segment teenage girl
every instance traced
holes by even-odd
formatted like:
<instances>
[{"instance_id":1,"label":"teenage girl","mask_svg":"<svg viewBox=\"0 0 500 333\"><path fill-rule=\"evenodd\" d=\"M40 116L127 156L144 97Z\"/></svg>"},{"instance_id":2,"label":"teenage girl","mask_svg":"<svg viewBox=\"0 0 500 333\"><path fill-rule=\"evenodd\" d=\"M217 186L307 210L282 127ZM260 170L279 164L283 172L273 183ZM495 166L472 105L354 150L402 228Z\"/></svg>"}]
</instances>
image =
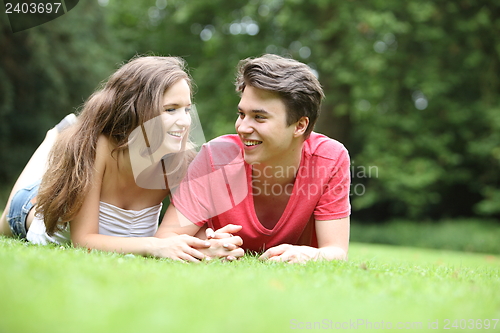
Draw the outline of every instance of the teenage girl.
<instances>
[{"instance_id":1,"label":"teenage girl","mask_svg":"<svg viewBox=\"0 0 500 333\"><path fill-rule=\"evenodd\" d=\"M191 81L182 59L174 57L138 57L125 64L111 76L102 89L97 91L86 101L79 116L69 115L54 128L48 131L44 141L33 155L14 186L0 221L0 235L13 236L38 244L71 242L76 247L168 258L195 262L208 257L240 257L244 253L239 247L241 239L237 237L203 240L187 235L181 235L163 239L154 237L163 201L170 191L173 179L180 179L190 159L188 134L191 123ZM147 167L137 161L150 161Z\"/></svg>"}]
</instances>

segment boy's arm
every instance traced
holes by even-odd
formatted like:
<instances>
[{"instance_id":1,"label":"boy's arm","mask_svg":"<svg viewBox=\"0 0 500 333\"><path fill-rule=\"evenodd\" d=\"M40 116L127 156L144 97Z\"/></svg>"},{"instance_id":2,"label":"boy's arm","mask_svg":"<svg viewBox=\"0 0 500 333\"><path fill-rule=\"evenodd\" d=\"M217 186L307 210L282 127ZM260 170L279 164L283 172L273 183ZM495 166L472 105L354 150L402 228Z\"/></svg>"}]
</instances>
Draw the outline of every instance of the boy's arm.
<instances>
[{"instance_id":1,"label":"boy's arm","mask_svg":"<svg viewBox=\"0 0 500 333\"><path fill-rule=\"evenodd\" d=\"M318 243L318 248L307 246L302 246L283 244L269 249L259 258L264 260L281 261L295 263L306 262L310 260L347 260L348 247L349 241L350 217L335 220L321 221L316 220L315 224Z\"/></svg>"},{"instance_id":2,"label":"boy's arm","mask_svg":"<svg viewBox=\"0 0 500 333\"><path fill-rule=\"evenodd\" d=\"M347 260L349 243L350 229L350 216L336 220L322 221L316 221L316 229L319 251L319 255L318 259L333 260L335 259L340 260Z\"/></svg>"},{"instance_id":3,"label":"boy's arm","mask_svg":"<svg viewBox=\"0 0 500 333\"><path fill-rule=\"evenodd\" d=\"M159 227L154 237L165 238L176 235L185 234L193 236L199 231L201 227L193 223L181 213L176 209L174 205L170 204L165 213L162 222Z\"/></svg>"}]
</instances>

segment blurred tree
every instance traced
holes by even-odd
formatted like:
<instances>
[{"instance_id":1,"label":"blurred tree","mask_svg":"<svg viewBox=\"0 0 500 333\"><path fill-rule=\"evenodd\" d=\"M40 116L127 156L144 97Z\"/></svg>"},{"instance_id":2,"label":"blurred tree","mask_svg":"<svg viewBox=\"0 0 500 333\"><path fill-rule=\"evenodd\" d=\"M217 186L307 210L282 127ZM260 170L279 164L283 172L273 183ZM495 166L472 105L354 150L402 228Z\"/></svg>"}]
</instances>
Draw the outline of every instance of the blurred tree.
<instances>
[{"instance_id":1,"label":"blurred tree","mask_svg":"<svg viewBox=\"0 0 500 333\"><path fill-rule=\"evenodd\" d=\"M344 143L351 152L353 183L353 209L355 217L375 221L400 216L418 219L478 215L500 217L500 101L499 97L500 43L500 6L494 0L469 0L449 1L411 0L403 2L394 0L355 1L321 0L199 0L195 1L173 0L123 1L100 0L87 4L90 14L73 30L65 47L55 45L54 59L40 57L34 68L11 70L8 83L1 85L6 97L1 104L2 115L14 104L12 77L40 73L36 82L50 82L38 104L26 104L28 109L41 104L61 103L72 96L70 91L53 88L66 80L57 79L60 69L67 68L67 77L76 78L83 67L87 77L105 71L110 54L121 60L145 53L182 56L187 60L198 88L195 99L207 139L234 131L235 112L238 99L233 84L236 65L240 59L272 53L293 57L309 65L318 75L327 96L316 129ZM28 41L30 33L18 41L20 53L25 48L34 54L41 51ZM75 57L77 65L63 59L61 54L69 54L68 50L82 50ZM30 122L17 120L14 133ZM22 57L10 54L10 60L16 67ZM71 12L82 14L83 4ZM54 90L61 91L67 95L55 97ZM76 43L76 35L87 43ZM7 45L5 33L0 45ZM60 27L51 32L58 36Z\"/></svg>"},{"instance_id":2,"label":"blurred tree","mask_svg":"<svg viewBox=\"0 0 500 333\"><path fill-rule=\"evenodd\" d=\"M118 49L116 44L109 38L102 14L97 11L97 2L83 1L78 7L55 20L37 27L17 33L12 33L4 12L0 22L0 158L0 183L6 189L10 188L33 152L45 136L45 132L53 126L66 114L74 111L92 92L97 85L110 74L120 58L113 55Z\"/></svg>"}]
</instances>

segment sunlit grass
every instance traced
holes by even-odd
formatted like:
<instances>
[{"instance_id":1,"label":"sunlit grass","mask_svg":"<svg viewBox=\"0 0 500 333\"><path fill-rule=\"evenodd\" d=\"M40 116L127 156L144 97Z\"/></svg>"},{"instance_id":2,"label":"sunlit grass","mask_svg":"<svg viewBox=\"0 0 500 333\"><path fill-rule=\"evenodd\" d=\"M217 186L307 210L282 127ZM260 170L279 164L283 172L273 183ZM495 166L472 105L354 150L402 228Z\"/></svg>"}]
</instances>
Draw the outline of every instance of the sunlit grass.
<instances>
[{"instance_id":1,"label":"sunlit grass","mask_svg":"<svg viewBox=\"0 0 500 333\"><path fill-rule=\"evenodd\" d=\"M500 317L499 279L500 257L493 256L352 243L349 262L314 262L303 265L293 265L262 262L253 257L246 257L237 262L212 261L196 265L146 258L67 248L32 246L16 240L0 238L0 332L282 332L316 322L326 325L342 322L421 322L424 328L432 321L438 320L443 324L445 319L480 319Z\"/></svg>"}]
</instances>

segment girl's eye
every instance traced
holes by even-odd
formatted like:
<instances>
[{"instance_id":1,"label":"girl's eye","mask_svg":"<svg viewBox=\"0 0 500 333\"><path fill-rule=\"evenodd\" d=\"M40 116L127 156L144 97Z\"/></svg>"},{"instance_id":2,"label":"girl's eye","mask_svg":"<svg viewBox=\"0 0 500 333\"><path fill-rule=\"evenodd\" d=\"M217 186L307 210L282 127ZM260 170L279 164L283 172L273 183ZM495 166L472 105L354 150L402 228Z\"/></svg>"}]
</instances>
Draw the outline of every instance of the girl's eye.
<instances>
[{"instance_id":1,"label":"girl's eye","mask_svg":"<svg viewBox=\"0 0 500 333\"><path fill-rule=\"evenodd\" d=\"M185 113L190 113L191 111L191 107L187 107L183 108L182 107L180 108L171 108L165 109L165 112L172 113L177 112L179 109L179 111L183 109L184 109Z\"/></svg>"},{"instance_id":2,"label":"girl's eye","mask_svg":"<svg viewBox=\"0 0 500 333\"><path fill-rule=\"evenodd\" d=\"M237 112L238 117L242 119L244 118L244 113L242 112Z\"/></svg>"},{"instance_id":3,"label":"girl's eye","mask_svg":"<svg viewBox=\"0 0 500 333\"><path fill-rule=\"evenodd\" d=\"M259 115L257 115L256 114L255 119L259 120L263 120L267 118L264 117Z\"/></svg>"}]
</instances>

